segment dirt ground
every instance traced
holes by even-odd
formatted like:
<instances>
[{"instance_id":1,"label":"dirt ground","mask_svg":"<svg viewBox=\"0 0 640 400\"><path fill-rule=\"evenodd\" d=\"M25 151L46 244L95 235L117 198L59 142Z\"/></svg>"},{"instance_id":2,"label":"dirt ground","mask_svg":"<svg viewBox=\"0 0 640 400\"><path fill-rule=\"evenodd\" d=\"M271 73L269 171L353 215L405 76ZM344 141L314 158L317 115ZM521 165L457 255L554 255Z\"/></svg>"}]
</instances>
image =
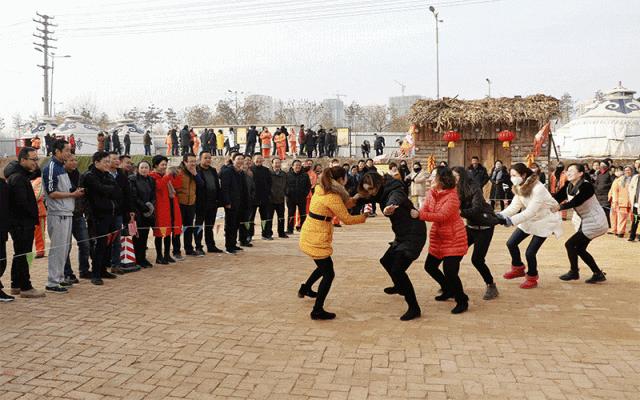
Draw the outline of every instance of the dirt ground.
<instances>
[{"instance_id":1,"label":"dirt ground","mask_svg":"<svg viewBox=\"0 0 640 400\"><path fill-rule=\"evenodd\" d=\"M336 229L334 261L337 275L325 308L338 314L335 321L311 321L309 315L313 300L296 298L297 288L313 268L312 261L298 250L297 238L268 242L255 239L253 247L236 256L214 255L125 275L98 288L84 280L67 294L0 304L0 399L211 399L215 398L296 399L639 399L640 383L640 244L608 236L598 239L589 247L608 275L605 284L587 285L582 281L591 274L583 267L581 280L567 283L556 278L569 268L562 240L551 239L544 245L539 256L540 281L537 290L518 289L519 281L505 281L502 276L509 266L505 243L511 229L498 228L488 257L500 292L498 300L483 301L484 284L466 256L460 274L471 301L468 313L451 315L452 302L438 303L433 300L437 288L422 268L426 253L409 269L424 315L418 320L402 323L398 318L406 310L402 297L385 295L381 290L391 282L378 262L392 236L388 221L380 217L359 226ZM32 270L33 283L42 288L46 280L46 258L35 261ZM567 222L564 240L572 229ZM2 282L9 285L7 270Z\"/></svg>"}]
</instances>

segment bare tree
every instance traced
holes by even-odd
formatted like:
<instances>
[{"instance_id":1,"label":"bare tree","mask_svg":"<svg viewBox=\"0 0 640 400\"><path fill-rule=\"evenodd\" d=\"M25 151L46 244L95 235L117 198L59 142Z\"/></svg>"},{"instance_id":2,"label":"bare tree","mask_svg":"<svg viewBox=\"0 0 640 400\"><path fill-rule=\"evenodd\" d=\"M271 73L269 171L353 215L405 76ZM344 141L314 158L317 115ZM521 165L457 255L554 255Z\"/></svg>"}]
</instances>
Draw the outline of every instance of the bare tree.
<instances>
[{"instance_id":1,"label":"bare tree","mask_svg":"<svg viewBox=\"0 0 640 400\"><path fill-rule=\"evenodd\" d=\"M272 116L267 116L263 115L266 108L265 102L254 99L246 99L242 105L241 110L241 117L242 123L247 124L256 124L270 120Z\"/></svg>"},{"instance_id":2,"label":"bare tree","mask_svg":"<svg viewBox=\"0 0 640 400\"><path fill-rule=\"evenodd\" d=\"M194 105L196 106L189 107L185 109L185 121L187 125L192 126L202 125L206 125L210 124L213 120L213 114L209 106L205 105Z\"/></svg>"},{"instance_id":3,"label":"bare tree","mask_svg":"<svg viewBox=\"0 0 640 400\"><path fill-rule=\"evenodd\" d=\"M92 99L86 98L82 98L74 101L68 107L69 112L73 115L79 115L83 117L88 120L93 122L97 117L99 113L96 103Z\"/></svg>"},{"instance_id":4,"label":"bare tree","mask_svg":"<svg viewBox=\"0 0 640 400\"><path fill-rule=\"evenodd\" d=\"M392 132L403 132L407 130L410 125L408 115L400 115L398 111L394 106L390 110L390 121L388 129Z\"/></svg>"},{"instance_id":5,"label":"bare tree","mask_svg":"<svg viewBox=\"0 0 640 400\"><path fill-rule=\"evenodd\" d=\"M164 112L165 118L165 120L170 129L173 128L177 128L180 124L181 121L177 114L172 107L170 107Z\"/></svg>"},{"instance_id":6,"label":"bare tree","mask_svg":"<svg viewBox=\"0 0 640 400\"><path fill-rule=\"evenodd\" d=\"M216 107L215 120L217 124L232 125L236 125L240 124L240 118L237 110L230 100L220 100Z\"/></svg>"},{"instance_id":7,"label":"bare tree","mask_svg":"<svg viewBox=\"0 0 640 400\"><path fill-rule=\"evenodd\" d=\"M389 120L390 112L388 106L378 105L368 106L363 109L363 117L366 122L369 129L375 132L381 132L388 128L389 124Z\"/></svg>"},{"instance_id":8,"label":"bare tree","mask_svg":"<svg viewBox=\"0 0 640 400\"><path fill-rule=\"evenodd\" d=\"M6 124L4 118L0 117L0 133L6 126Z\"/></svg>"},{"instance_id":9,"label":"bare tree","mask_svg":"<svg viewBox=\"0 0 640 400\"><path fill-rule=\"evenodd\" d=\"M567 122L571 119L574 112L574 107L575 103L572 97L569 93L564 93L560 99L559 103L560 113L562 121Z\"/></svg>"},{"instance_id":10,"label":"bare tree","mask_svg":"<svg viewBox=\"0 0 640 400\"><path fill-rule=\"evenodd\" d=\"M345 118L348 125L352 130L356 131L360 130L362 124L360 123L362 120L364 112L361 106L357 102L353 101L349 106L345 107Z\"/></svg>"},{"instance_id":11,"label":"bare tree","mask_svg":"<svg viewBox=\"0 0 640 400\"><path fill-rule=\"evenodd\" d=\"M108 129L111 122L109 116L104 112L103 112L98 115L94 121L95 124L102 130L106 130Z\"/></svg>"},{"instance_id":12,"label":"bare tree","mask_svg":"<svg viewBox=\"0 0 640 400\"><path fill-rule=\"evenodd\" d=\"M155 124L159 124L163 122L163 110L156 107L153 103L148 106L147 110L143 113L142 118L142 122L144 129L152 130Z\"/></svg>"},{"instance_id":13,"label":"bare tree","mask_svg":"<svg viewBox=\"0 0 640 400\"><path fill-rule=\"evenodd\" d=\"M12 117L12 127L14 131L14 134L19 134L26 128L26 124L24 120L22 118L21 114L17 113L14 113Z\"/></svg>"},{"instance_id":14,"label":"bare tree","mask_svg":"<svg viewBox=\"0 0 640 400\"><path fill-rule=\"evenodd\" d=\"M293 112L296 117L296 120L302 121L307 127L312 128L320 123L325 116L327 111L325 106L321 103L314 101L303 99L305 100L294 101L295 107Z\"/></svg>"}]
</instances>

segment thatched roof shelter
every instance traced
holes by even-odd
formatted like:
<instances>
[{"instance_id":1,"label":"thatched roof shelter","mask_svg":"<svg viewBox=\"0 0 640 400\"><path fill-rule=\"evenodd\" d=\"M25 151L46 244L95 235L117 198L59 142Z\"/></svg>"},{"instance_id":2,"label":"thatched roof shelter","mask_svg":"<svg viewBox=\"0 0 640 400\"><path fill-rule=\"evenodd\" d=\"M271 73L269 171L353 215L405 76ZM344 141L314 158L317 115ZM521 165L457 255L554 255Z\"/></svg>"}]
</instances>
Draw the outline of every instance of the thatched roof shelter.
<instances>
[{"instance_id":1,"label":"thatched roof shelter","mask_svg":"<svg viewBox=\"0 0 640 400\"><path fill-rule=\"evenodd\" d=\"M477 100L462 100L455 98L444 98L440 100L419 100L412 106L409 116L409 121L419 126L431 125L434 130L443 130L467 126L508 125L524 121L536 121L543 124L555 115L559 114L559 100L553 97L539 94L533 96L508 98L488 98Z\"/></svg>"}]
</instances>

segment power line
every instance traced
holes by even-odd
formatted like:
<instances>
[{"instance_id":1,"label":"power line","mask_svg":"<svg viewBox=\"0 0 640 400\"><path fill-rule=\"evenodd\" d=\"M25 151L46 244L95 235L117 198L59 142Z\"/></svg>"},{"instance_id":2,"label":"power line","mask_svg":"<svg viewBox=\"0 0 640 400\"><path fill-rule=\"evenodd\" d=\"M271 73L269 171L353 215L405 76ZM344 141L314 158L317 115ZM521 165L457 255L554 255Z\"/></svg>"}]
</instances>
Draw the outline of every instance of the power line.
<instances>
[{"instance_id":1,"label":"power line","mask_svg":"<svg viewBox=\"0 0 640 400\"><path fill-rule=\"evenodd\" d=\"M286 12L287 17L282 18L283 12L271 13L245 13L234 19L228 19L235 15L225 14L226 19L217 19L213 21L211 15L198 19L168 20L160 20L156 17L149 18L147 23L139 24L85 27L81 26L65 29L65 36L69 36L69 33L82 32L82 36L114 36L160 32L174 32L198 30L208 30L233 27L254 23L268 24L301 21L311 21L358 16L363 16L405 11L410 11L427 8L427 4L415 5L416 4L407 5L407 0L395 1L390 0L385 3L384 7L370 8L361 3L344 10L344 7L333 7L319 6L312 8L299 9ZM444 7L462 6L492 3L505 0L454 0L434 4Z\"/></svg>"}]
</instances>

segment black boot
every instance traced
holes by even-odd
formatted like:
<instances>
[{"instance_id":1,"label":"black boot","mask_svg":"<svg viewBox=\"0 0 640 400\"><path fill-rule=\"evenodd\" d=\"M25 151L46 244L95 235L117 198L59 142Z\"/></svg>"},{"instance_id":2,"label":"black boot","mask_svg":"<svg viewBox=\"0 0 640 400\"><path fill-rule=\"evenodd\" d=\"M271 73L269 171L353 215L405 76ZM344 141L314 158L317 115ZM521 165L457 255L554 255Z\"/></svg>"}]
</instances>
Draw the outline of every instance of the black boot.
<instances>
[{"instance_id":1,"label":"black boot","mask_svg":"<svg viewBox=\"0 0 640 400\"><path fill-rule=\"evenodd\" d=\"M446 301L449 299L454 298L454 295L445 291L443 291L443 293L439 295L434 298L437 301Z\"/></svg>"},{"instance_id":2,"label":"black boot","mask_svg":"<svg viewBox=\"0 0 640 400\"><path fill-rule=\"evenodd\" d=\"M170 263L167 261L162 257L157 257L156 260L156 264L163 265L167 265Z\"/></svg>"},{"instance_id":3,"label":"black boot","mask_svg":"<svg viewBox=\"0 0 640 400\"><path fill-rule=\"evenodd\" d=\"M298 296L299 298L303 298L306 296L311 298L315 298L317 297L317 293L313 291L310 287L305 284L301 284L300 288L298 292Z\"/></svg>"},{"instance_id":4,"label":"black boot","mask_svg":"<svg viewBox=\"0 0 640 400\"><path fill-rule=\"evenodd\" d=\"M594 273L591 278L587 279L584 283L595 284L599 282L603 282L606 281L606 274L602 271L598 272L600 273Z\"/></svg>"},{"instance_id":5,"label":"black boot","mask_svg":"<svg viewBox=\"0 0 640 400\"><path fill-rule=\"evenodd\" d=\"M451 311L452 314L459 314L464 312L468 310L468 298L465 294L464 297L458 300L456 300L456 305Z\"/></svg>"},{"instance_id":6,"label":"black boot","mask_svg":"<svg viewBox=\"0 0 640 400\"><path fill-rule=\"evenodd\" d=\"M336 314L334 313L328 312L323 309L317 309L319 310L314 309L311 313L310 315L312 320L331 320L335 318Z\"/></svg>"},{"instance_id":7,"label":"black boot","mask_svg":"<svg viewBox=\"0 0 640 400\"><path fill-rule=\"evenodd\" d=\"M400 318L400 320L404 321L408 321L413 319L418 318L421 316L421 309L416 305L414 306L409 306L409 307L405 314L403 314Z\"/></svg>"},{"instance_id":8,"label":"black boot","mask_svg":"<svg viewBox=\"0 0 640 400\"><path fill-rule=\"evenodd\" d=\"M559 279L563 280L564 281L577 280L580 278L579 275L579 271L575 270L570 270L570 271L560 276Z\"/></svg>"},{"instance_id":9,"label":"black boot","mask_svg":"<svg viewBox=\"0 0 640 400\"><path fill-rule=\"evenodd\" d=\"M392 286L390 287L384 288L384 293L391 295L396 294L400 294L400 292L398 288L394 286Z\"/></svg>"}]
</instances>

